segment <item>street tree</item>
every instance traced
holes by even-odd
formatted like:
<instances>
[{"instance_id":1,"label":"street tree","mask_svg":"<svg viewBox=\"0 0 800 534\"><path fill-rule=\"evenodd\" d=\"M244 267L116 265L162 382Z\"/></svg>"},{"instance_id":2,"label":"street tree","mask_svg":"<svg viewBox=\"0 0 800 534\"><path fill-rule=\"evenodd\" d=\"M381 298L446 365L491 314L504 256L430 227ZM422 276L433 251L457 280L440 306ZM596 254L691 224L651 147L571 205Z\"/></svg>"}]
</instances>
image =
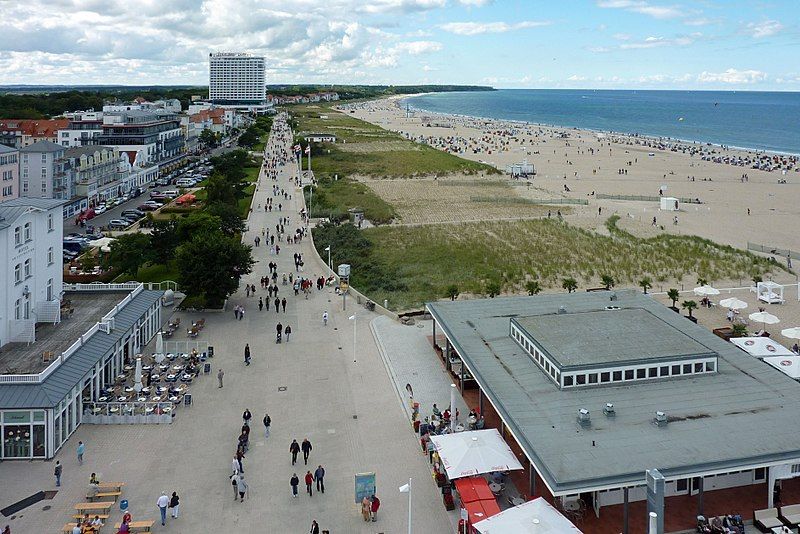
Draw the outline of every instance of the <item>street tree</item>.
<instances>
[{"instance_id":1,"label":"street tree","mask_svg":"<svg viewBox=\"0 0 800 534\"><path fill-rule=\"evenodd\" d=\"M570 293L574 292L578 286L577 281L572 277L562 279L562 288L566 290Z\"/></svg>"},{"instance_id":2,"label":"street tree","mask_svg":"<svg viewBox=\"0 0 800 534\"><path fill-rule=\"evenodd\" d=\"M150 237L146 234L136 233L119 235L110 245L109 261L111 266L116 269L122 274L136 275L139 269L145 262L149 252L150 242Z\"/></svg>"}]
</instances>

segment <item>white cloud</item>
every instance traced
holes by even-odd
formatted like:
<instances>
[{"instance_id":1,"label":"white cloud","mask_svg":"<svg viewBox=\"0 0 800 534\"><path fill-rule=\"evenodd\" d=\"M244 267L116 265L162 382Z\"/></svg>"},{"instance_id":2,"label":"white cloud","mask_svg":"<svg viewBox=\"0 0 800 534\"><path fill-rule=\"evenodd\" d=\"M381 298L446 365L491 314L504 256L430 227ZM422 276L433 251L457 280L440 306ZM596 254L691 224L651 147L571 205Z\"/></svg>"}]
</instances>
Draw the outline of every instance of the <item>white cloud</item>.
<instances>
[{"instance_id":1,"label":"white cloud","mask_svg":"<svg viewBox=\"0 0 800 534\"><path fill-rule=\"evenodd\" d=\"M753 22L746 25L744 32L756 39L772 36L780 32L784 27L779 21L773 20L767 20L760 22Z\"/></svg>"},{"instance_id":2,"label":"white cloud","mask_svg":"<svg viewBox=\"0 0 800 534\"><path fill-rule=\"evenodd\" d=\"M581 82L585 81L589 78L582 76L573 74L567 78L568 81L577 82L575 81Z\"/></svg>"},{"instance_id":3,"label":"white cloud","mask_svg":"<svg viewBox=\"0 0 800 534\"><path fill-rule=\"evenodd\" d=\"M471 22L452 22L443 24L439 26L443 30L453 34L470 36L488 33L503 33L516 30L546 26L552 24L548 21L533 21L529 20L516 23L496 22L483 23Z\"/></svg>"},{"instance_id":4,"label":"white cloud","mask_svg":"<svg viewBox=\"0 0 800 534\"><path fill-rule=\"evenodd\" d=\"M668 19L685 17L685 13L677 7L673 6L656 6L642 0L597 0L597 6L601 8L620 9L645 15L660 19Z\"/></svg>"},{"instance_id":5,"label":"white cloud","mask_svg":"<svg viewBox=\"0 0 800 534\"><path fill-rule=\"evenodd\" d=\"M697 76L697 81L703 83L742 84L740 85L752 84L765 81L768 76L765 72L756 70L746 70L728 69L723 72L717 73L704 71Z\"/></svg>"},{"instance_id":6,"label":"white cloud","mask_svg":"<svg viewBox=\"0 0 800 534\"><path fill-rule=\"evenodd\" d=\"M623 50L634 49L646 49L667 46L687 46L693 43L698 39L702 37L701 33L697 32L690 35L683 35L670 38L651 36L639 41L626 41L618 47Z\"/></svg>"},{"instance_id":7,"label":"white cloud","mask_svg":"<svg viewBox=\"0 0 800 534\"><path fill-rule=\"evenodd\" d=\"M466 6L483 7L487 5L492 4L495 0L457 0L457 3L461 5Z\"/></svg>"},{"instance_id":8,"label":"white cloud","mask_svg":"<svg viewBox=\"0 0 800 534\"><path fill-rule=\"evenodd\" d=\"M413 55L417 55L425 53L429 53L438 51L442 49L442 44L434 41L413 41L411 42L401 42L394 48L399 52L404 52Z\"/></svg>"},{"instance_id":9,"label":"white cloud","mask_svg":"<svg viewBox=\"0 0 800 534\"><path fill-rule=\"evenodd\" d=\"M438 68L432 67L426 64L422 66L422 70L425 72L435 72L439 70Z\"/></svg>"}]
</instances>

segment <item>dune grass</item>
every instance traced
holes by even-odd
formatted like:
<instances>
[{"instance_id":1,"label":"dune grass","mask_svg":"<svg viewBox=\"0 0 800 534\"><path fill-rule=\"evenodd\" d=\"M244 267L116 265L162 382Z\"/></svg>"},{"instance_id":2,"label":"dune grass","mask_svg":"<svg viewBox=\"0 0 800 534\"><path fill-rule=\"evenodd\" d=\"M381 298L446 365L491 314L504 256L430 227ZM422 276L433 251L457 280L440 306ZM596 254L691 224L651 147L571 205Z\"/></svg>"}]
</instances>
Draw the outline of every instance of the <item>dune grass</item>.
<instances>
[{"instance_id":1,"label":"dune grass","mask_svg":"<svg viewBox=\"0 0 800 534\"><path fill-rule=\"evenodd\" d=\"M337 143L320 143L312 147L312 168L318 178L335 176L364 175L379 177L407 177L432 174L462 173L467 174L496 174L500 172L490 166L471 161L407 140L400 135L331 109L315 107L297 107L292 110L293 117L297 122L297 134L300 138L309 133L330 133L337 136Z\"/></svg>"},{"instance_id":2,"label":"dune grass","mask_svg":"<svg viewBox=\"0 0 800 534\"><path fill-rule=\"evenodd\" d=\"M396 213L392 206L381 198L366 185L348 178L342 178L337 180L327 177L322 177L314 189L313 196L309 194L309 187L305 188L306 205L310 207L311 218L328 218L335 221L345 220L348 216L348 209L357 207L363 209L365 217L375 224L386 224L396 217Z\"/></svg>"},{"instance_id":3,"label":"dune grass","mask_svg":"<svg viewBox=\"0 0 800 534\"><path fill-rule=\"evenodd\" d=\"M781 267L747 252L695 237L664 235L648 239L642 239L620 231L604 236L551 219L509 222L503 221L410 227L382 227L364 230L362 234L371 244L371 255L396 277L399 290L388 291L372 285L371 279L361 280L358 271L353 271L353 285L377 302L388 299L391 307L398 310L420 308L424 302L444 297L449 286L455 284L462 293L485 295L488 286L495 282L507 293L524 293L526 280L537 280L544 290L561 290L563 278L574 278L578 283L578 290L600 286L601 275L611 275L619 286L636 287L641 278L648 276L658 285L693 284L698 276L712 281L719 280L749 279L754 275L762 275Z\"/></svg>"}]
</instances>

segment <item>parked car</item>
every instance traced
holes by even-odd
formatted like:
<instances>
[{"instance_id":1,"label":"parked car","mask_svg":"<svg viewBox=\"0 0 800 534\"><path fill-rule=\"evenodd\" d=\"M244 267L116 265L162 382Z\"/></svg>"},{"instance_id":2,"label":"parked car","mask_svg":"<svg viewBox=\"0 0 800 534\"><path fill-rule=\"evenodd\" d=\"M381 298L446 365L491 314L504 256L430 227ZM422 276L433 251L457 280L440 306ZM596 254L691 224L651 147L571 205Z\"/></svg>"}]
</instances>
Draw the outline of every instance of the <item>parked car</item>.
<instances>
[{"instance_id":1,"label":"parked car","mask_svg":"<svg viewBox=\"0 0 800 534\"><path fill-rule=\"evenodd\" d=\"M179 178L175 183L176 186L181 187L193 187L196 183L196 181L192 178Z\"/></svg>"},{"instance_id":2,"label":"parked car","mask_svg":"<svg viewBox=\"0 0 800 534\"><path fill-rule=\"evenodd\" d=\"M103 214L106 210L106 206L102 204L95 206L93 209L95 215Z\"/></svg>"},{"instance_id":3,"label":"parked car","mask_svg":"<svg viewBox=\"0 0 800 534\"><path fill-rule=\"evenodd\" d=\"M109 228L116 229L125 229L132 224L129 221L121 219L111 219L108 224Z\"/></svg>"},{"instance_id":4,"label":"parked car","mask_svg":"<svg viewBox=\"0 0 800 534\"><path fill-rule=\"evenodd\" d=\"M170 199L176 198L180 194L179 191L175 190L168 190L162 192L162 195L167 198Z\"/></svg>"},{"instance_id":5,"label":"parked car","mask_svg":"<svg viewBox=\"0 0 800 534\"><path fill-rule=\"evenodd\" d=\"M138 209L142 211L152 211L157 210L162 205L157 202L153 201L149 201L138 206Z\"/></svg>"},{"instance_id":6,"label":"parked car","mask_svg":"<svg viewBox=\"0 0 800 534\"><path fill-rule=\"evenodd\" d=\"M121 214L124 216L130 215L135 216L139 218L143 217L145 215L143 211L138 209L131 209L133 208L129 209L123 210Z\"/></svg>"},{"instance_id":7,"label":"parked car","mask_svg":"<svg viewBox=\"0 0 800 534\"><path fill-rule=\"evenodd\" d=\"M76 255L80 253L88 244L84 244L79 242L73 241L63 241L63 250L66 252L71 252L76 254Z\"/></svg>"}]
</instances>

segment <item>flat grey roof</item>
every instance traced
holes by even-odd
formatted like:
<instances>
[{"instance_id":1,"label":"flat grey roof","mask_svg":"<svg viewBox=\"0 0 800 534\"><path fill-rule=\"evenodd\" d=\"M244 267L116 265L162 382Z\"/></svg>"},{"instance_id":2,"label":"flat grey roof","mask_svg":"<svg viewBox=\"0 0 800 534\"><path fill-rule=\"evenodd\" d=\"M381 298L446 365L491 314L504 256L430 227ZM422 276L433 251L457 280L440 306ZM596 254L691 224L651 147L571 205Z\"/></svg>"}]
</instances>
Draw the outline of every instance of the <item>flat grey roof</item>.
<instances>
[{"instance_id":1,"label":"flat grey roof","mask_svg":"<svg viewBox=\"0 0 800 534\"><path fill-rule=\"evenodd\" d=\"M44 140L45 141L38 141L30 145L20 148L19 151L22 152L40 153L47 152L51 153L54 152L64 151L66 148L53 142Z\"/></svg>"},{"instance_id":2,"label":"flat grey roof","mask_svg":"<svg viewBox=\"0 0 800 534\"><path fill-rule=\"evenodd\" d=\"M642 307L614 310L586 311L571 313L569 309L565 313L551 312L541 315L515 318L515 322L563 369L622 364L627 362L636 363L647 360L672 360L704 354L714 355L713 351Z\"/></svg>"},{"instance_id":3,"label":"flat grey roof","mask_svg":"<svg viewBox=\"0 0 800 534\"><path fill-rule=\"evenodd\" d=\"M558 494L644 483L646 469L657 468L668 478L681 478L699 473L736 470L776 462L800 462L800 384L645 295L631 291L615 291L618 298L613 304L624 309L643 309L700 344L718 353L718 372L689 377L560 390L509 335L509 318L553 313L562 305L576 313L603 310L609 303L610 292L559 294L432 303L426 305L489 399L549 487ZM582 428L575 418L582 407L591 411L591 428ZM664 427L656 427L652 422L656 411L665 411L672 421ZM615 404L616 417L607 419L601 411L607 401Z\"/></svg>"},{"instance_id":4,"label":"flat grey roof","mask_svg":"<svg viewBox=\"0 0 800 534\"><path fill-rule=\"evenodd\" d=\"M9 343L0 348L0 374L36 374L44 370L51 362L44 363L42 353L49 350L57 356L72 345L78 338L92 327L121 300L126 296L126 292L79 292L65 294L64 299L70 300L74 311L70 317L62 319L61 323L37 323L36 328L36 341L30 345L26 343Z\"/></svg>"},{"instance_id":5,"label":"flat grey roof","mask_svg":"<svg viewBox=\"0 0 800 534\"><path fill-rule=\"evenodd\" d=\"M120 341L153 304L159 301L164 291L143 290L115 314L115 329L111 333L98 332L93 335L40 384L0 385L0 409L47 408L55 407L69 392L77 384L82 380L95 364L109 354L116 343ZM124 298L124 293L114 292L117 302ZM91 295L96 297L104 293L98 292Z\"/></svg>"}]
</instances>

